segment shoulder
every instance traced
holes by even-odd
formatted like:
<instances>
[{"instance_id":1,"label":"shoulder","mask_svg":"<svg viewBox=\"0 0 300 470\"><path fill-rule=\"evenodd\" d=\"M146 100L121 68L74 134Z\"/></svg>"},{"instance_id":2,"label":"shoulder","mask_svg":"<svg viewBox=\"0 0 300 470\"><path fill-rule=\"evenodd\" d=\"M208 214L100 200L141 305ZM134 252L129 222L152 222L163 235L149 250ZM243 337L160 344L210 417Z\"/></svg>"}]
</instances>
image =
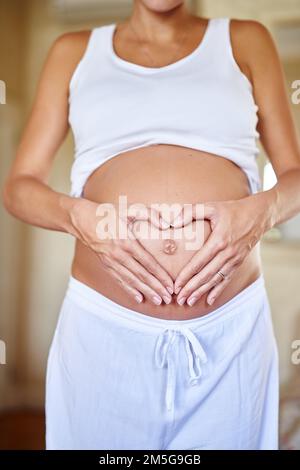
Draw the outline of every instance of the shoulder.
<instances>
[{"instance_id":1,"label":"shoulder","mask_svg":"<svg viewBox=\"0 0 300 470\"><path fill-rule=\"evenodd\" d=\"M264 76L269 78L273 74L278 75L280 67L280 57L273 37L269 29L261 22L254 20L245 20L232 18L230 21L230 31L231 43L234 57L240 66L248 76L249 80L254 84L262 81Z\"/></svg>"},{"instance_id":2,"label":"shoulder","mask_svg":"<svg viewBox=\"0 0 300 470\"><path fill-rule=\"evenodd\" d=\"M250 19L240 19L230 18L230 31L232 42L237 47L242 50L247 51L247 57L250 59L256 59L260 56L270 53L275 52L276 49L273 37L269 29L264 24L259 21Z\"/></svg>"},{"instance_id":3,"label":"shoulder","mask_svg":"<svg viewBox=\"0 0 300 470\"><path fill-rule=\"evenodd\" d=\"M279 52L270 30L266 26L260 22L255 20L241 20L233 19L230 30L232 45L238 63L244 67L244 71L248 72L248 77L254 87L255 95L260 107L262 102L271 92L281 94L282 92L284 80L284 73ZM272 87L269 86L272 80Z\"/></svg>"},{"instance_id":4,"label":"shoulder","mask_svg":"<svg viewBox=\"0 0 300 470\"><path fill-rule=\"evenodd\" d=\"M63 56L68 60L75 60L81 57L84 53L88 44L92 31L93 30L81 30L83 31L67 32L62 34L57 37L53 42L50 49L51 54L58 57Z\"/></svg>"},{"instance_id":5,"label":"shoulder","mask_svg":"<svg viewBox=\"0 0 300 470\"><path fill-rule=\"evenodd\" d=\"M237 35L241 38L245 38L254 40L259 39L265 41L269 39L271 35L270 31L264 24L259 21L250 19L245 20L243 19L230 18L230 27L233 34Z\"/></svg>"},{"instance_id":6,"label":"shoulder","mask_svg":"<svg viewBox=\"0 0 300 470\"><path fill-rule=\"evenodd\" d=\"M63 90L67 91L72 76L78 64L81 60L85 52L88 45L92 30L85 30L81 31L69 32L60 35L53 41L48 51L44 66L44 72L43 76L48 80L49 78Z\"/></svg>"}]
</instances>

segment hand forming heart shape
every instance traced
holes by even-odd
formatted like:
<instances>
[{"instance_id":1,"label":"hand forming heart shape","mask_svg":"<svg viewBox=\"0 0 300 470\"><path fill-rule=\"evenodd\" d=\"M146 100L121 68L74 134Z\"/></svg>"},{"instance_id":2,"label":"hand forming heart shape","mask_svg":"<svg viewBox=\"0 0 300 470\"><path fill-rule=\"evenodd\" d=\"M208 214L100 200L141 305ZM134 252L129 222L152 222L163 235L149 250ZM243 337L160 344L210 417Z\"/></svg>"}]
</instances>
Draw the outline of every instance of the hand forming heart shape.
<instances>
[{"instance_id":1,"label":"hand forming heart shape","mask_svg":"<svg viewBox=\"0 0 300 470\"><path fill-rule=\"evenodd\" d=\"M170 224L164 228L159 229L148 221L136 219L132 225L132 230L136 238L139 242L159 263L170 275L174 281L181 270L198 250L202 247L210 232L210 227L208 222L201 220L193 221L179 228L175 228Z\"/></svg>"}]
</instances>

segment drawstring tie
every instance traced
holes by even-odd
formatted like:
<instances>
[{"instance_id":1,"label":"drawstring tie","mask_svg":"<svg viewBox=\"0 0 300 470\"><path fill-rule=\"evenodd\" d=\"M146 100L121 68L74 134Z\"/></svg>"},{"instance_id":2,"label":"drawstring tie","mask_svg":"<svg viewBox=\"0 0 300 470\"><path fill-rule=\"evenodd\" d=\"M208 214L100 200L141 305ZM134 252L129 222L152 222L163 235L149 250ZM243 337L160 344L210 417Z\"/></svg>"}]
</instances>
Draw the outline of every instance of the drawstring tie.
<instances>
[{"instance_id":1,"label":"drawstring tie","mask_svg":"<svg viewBox=\"0 0 300 470\"><path fill-rule=\"evenodd\" d=\"M172 409L174 398L176 373L174 361L171 354L171 347L177 335L180 334L184 337L186 353L187 353L189 372L189 384L194 385L198 383L202 375L202 371L201 364L207 363L207 356L199 340L189 328L185 327L181 327L176 329L166 329L159 335L155 349L155 362L158 367L162 368L166 365L168 369L167 377L166 400L166 405L168 410Z\"/></svg>"}]
</instances>

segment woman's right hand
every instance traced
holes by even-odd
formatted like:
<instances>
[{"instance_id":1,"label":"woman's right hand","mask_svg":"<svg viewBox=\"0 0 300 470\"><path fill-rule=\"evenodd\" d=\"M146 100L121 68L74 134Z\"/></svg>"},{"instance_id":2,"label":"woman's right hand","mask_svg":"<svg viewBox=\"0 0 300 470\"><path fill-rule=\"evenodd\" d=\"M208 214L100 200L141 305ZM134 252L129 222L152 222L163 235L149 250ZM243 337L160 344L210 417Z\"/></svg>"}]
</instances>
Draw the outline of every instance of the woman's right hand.
<instances>
[{"instance_id":1,"label":"woman's right hand","mask_svg":"<svg viewBox=\"0 0 300 470\"><path fill-rule=\"evenodd\" d=\"M109 273L136 302L140 303L146 299L159 306L163 301L168 304L172 301L173 281L171 277L158 262L137 240L131 228L132 224L138 220L148 220L158 229L166 228L158 212L152 209L145 208L137 214L132 212L128 215L117 214L113 204L99 204L83 198L78 198L70 210L71 223L74 230L73 234L84 244L93 250L99 257L104 267ZM119 233L128 234L123 238L116 237L116 228ZM105 213L105 231L103 230L104 224L99 220L99 216L103 217Z\"/></svg>"}]
</instances>

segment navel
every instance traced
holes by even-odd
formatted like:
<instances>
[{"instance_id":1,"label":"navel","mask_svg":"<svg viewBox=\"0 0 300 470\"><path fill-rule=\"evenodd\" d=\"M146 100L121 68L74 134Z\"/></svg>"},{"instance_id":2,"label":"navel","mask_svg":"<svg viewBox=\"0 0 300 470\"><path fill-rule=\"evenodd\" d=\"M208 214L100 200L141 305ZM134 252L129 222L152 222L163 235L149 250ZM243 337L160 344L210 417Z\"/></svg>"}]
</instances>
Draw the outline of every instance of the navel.
<instances>
[{"instance_id":1,"label":"navel","mask_svg":"<svg viewBox=\"0 0 300 470\"><path fill-rule=\"evenodd\" d=\"M163 249L164 253L171 255L175 253L177 249L177 245L175 241L171 239L165 239L163 242Z\"/></svg>"}]
</instances>

